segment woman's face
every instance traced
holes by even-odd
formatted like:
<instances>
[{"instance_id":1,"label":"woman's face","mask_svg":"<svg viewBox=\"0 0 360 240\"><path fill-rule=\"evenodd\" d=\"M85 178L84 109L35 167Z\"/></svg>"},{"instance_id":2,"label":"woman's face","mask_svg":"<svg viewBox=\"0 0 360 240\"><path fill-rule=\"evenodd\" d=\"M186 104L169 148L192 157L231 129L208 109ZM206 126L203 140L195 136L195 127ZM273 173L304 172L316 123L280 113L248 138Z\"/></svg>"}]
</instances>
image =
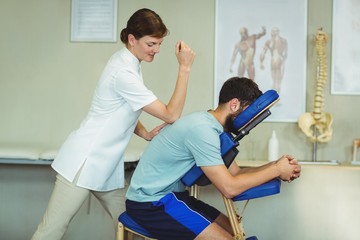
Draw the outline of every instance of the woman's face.
<instances>
[{"instance_id":1,"label":"woman's face","mask_svg":"<svg viewBox=\"0 0 360 240\"><path fill-rule=\"evenodd\" d=\"M163 41L163 38L157 38L149 36L145 36L137 40L130 33L129 38L129 45L128 47L135 57L137 57L140 62L144 60L144 61L148 62L152 62L154 58L155 54L159 53L160 51L160 46Z\"/></svg>"}]
</instances>

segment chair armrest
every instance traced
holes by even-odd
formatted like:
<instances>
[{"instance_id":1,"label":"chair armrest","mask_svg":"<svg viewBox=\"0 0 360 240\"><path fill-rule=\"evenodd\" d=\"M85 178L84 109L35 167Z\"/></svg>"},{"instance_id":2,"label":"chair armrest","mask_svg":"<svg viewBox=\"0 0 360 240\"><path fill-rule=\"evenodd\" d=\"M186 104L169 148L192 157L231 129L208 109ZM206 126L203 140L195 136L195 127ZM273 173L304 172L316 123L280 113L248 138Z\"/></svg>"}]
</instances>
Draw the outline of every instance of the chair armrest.
<instances>
[{"instance_id":1,"label":"chair armrest","mask_svg":"<svg viewBox=\"0 0 360 240\"><path fill-rule=\"evenodd\" d=\"M277 178L274 179L269 181L265 183L247 190L237 196L233 198L233 201L240 201L252 199L259 198L276 194L280 193L281 180Z\"/></svg>"}]
</instances>

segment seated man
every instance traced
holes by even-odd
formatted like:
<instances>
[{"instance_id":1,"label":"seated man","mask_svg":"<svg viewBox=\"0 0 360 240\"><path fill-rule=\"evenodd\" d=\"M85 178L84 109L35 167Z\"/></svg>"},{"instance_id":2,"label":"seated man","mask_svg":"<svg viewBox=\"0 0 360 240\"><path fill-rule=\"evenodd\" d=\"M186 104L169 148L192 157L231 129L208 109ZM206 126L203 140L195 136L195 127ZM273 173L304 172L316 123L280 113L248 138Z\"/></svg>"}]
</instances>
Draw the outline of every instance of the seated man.
<instances>
[{"instance_id":1,"label":"seated man","mask_svg":"<svg viewBox=\"0 0 360 240\"><path fill-rule=\"evenodd\" d=\"M214 110L197 112L181 118L171 125L166 126L149 144L145 150L134 173L127 193L126 207L128 215L157 239L232 239L232 231L228 218L213 207L201 201L191 197L181 181L182 176L196 163L219 191L228 198L232 198L246 190L278 177L289 182L300 176L301 167L292 156L286 155L275 161L260 167L240 169L234 161L228 169L224 164L220 151L220 142L219 135L225 130L229 129L235 117L262 94L255 82L249 79L234 77L225 82L220 92L218 107Z\"/></svg>"}]
</instances>

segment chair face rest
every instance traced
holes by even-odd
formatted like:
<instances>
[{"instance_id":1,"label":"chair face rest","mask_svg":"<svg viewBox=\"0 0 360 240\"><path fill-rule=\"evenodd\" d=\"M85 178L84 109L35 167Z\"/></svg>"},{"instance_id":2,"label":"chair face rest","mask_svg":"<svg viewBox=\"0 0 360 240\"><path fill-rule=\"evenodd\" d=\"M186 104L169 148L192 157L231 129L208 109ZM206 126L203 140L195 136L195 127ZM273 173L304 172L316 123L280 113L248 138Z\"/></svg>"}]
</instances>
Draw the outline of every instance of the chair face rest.
<instances>
[{"instance_id":1,"label":"chair face rest","mask_svg":"<svg viewBox=\"0 0 360 240\"><path fill-rule=\"evenodd\" d=\"M279 97L278 93L274 90L268 90L259 97L242 112L234 119L233 126L236 131L238 131L248 124L252 119L265 110L271 107L273 103L277 101ZM238 132L234 132L235 135Z\"/></svg>"},{"instance_id":2,"label":"chair face rest","mask_svg":"<svg viewBox=\"0 0 360 240\"><path fill-rule=\"evenodd\" d=\"M246 200L263 197L272 195L280 193L280 191L281 181L277 178L274 179L269 181L261 185L251 188L244 192L233 198L234 201L239 201Z\"/></svg>"},{"instance_id":3,"label":"chair face rest","mask_svg":"<svg viewBox=\"0 0 360 240\"><path fill-rule=\"evenodd\" d=\"M140 226L125 212L123 212L118 218L119 222L120 222L126 227L130 229L147 237L150 237L151 239L151 234L146 230Z\"/></svg>"}]
</instances>

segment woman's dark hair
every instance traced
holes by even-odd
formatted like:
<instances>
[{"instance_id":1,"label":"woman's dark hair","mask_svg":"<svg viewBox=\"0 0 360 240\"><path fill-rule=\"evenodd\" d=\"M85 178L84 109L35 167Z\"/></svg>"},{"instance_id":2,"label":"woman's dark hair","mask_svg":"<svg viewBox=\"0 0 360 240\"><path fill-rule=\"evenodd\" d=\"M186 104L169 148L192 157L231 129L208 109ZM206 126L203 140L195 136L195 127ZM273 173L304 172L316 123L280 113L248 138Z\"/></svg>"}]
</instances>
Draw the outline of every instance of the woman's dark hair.
<instances>
[{"instance_id":1,"label":"woman's dark hair","mask_svg":"<svg viewBox=\"0 0 360 240\"><path fill-rule=\"evenodd\" d=\"M258 86L253 80L243 77L232 77L224 82L219 94L219 105L226 103L232 99L235 98L239 99L241 103L242 107L243 107L250 104L254 101L262 94L262 90L259 90Z\"/></svg>"},{"instance_id":2,"label":"woman's dark hair","mask_svg":"<svg viewBox=\"0 0 360 240\"><path fill-rule=\"evenodd\" d=\"M134 35L135 39L139 39L144 36L150 36L158 38L162 38L169 34L169 31L158 14L151 10L146 8L142 8L144 9L137 10L128 20L126 28L122 29L120 35L120 39L124 44L128 44L128 35L130 34Z\"/></svg>"}]
</instances>

